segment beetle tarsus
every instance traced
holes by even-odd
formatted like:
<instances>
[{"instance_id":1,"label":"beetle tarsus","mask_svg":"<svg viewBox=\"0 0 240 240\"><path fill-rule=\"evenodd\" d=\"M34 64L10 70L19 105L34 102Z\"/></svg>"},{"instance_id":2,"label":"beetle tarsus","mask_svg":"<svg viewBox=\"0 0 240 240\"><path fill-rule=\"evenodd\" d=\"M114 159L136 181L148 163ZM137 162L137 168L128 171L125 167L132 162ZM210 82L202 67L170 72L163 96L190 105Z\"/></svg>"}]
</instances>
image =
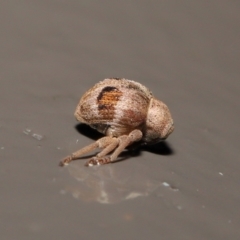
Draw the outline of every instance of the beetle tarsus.
<instances>
[{"instance_id":1,"label":"beetle tarsus","mask_svg":"<svg viewBox=\"0 0 240 240\"><path fill-rule=\"evenodd\" d=\"M85 166L91 166L102 165L107 164L111 162L111 158L110 157L98 158L94 157L92 158L85 163Z\"/></svg>"}]
</instances>

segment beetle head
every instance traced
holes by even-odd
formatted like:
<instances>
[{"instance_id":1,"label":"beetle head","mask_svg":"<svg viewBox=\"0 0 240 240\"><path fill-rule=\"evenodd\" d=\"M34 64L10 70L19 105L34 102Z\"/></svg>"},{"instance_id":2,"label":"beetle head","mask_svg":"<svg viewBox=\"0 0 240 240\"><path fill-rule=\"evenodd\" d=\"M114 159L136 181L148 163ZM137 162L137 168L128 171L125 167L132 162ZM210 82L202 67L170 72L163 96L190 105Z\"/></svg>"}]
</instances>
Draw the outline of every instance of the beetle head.
<instances>
[{"instance_id":1,"label":"beetle head","mask_svg":"<svg viewBox=\"0 0 240 240\"><path fill-rule=\"evenodd\" d=\"M168 108L164 103L159 100L152 98L149 105L147 117L146 122L146 127L144 136L144 140L146 143L153 144L165 139L173 132L174 128L173 120L171 116L170 112Z\"/></svg>"}]
</instances>

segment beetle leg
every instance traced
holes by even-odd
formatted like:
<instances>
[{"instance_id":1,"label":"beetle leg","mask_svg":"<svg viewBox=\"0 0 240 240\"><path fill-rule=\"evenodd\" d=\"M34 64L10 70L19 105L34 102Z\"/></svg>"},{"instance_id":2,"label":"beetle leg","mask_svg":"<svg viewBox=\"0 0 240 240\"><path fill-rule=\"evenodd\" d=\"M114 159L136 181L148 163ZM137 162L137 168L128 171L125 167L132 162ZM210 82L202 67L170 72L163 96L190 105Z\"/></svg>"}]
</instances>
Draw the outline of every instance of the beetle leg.
<instances>
[{"instance_id":1,"label":"beetle leg","mask_svg":"<svg viewBox=\"0 0 240 240\"><path fill-rule=\"evenodd\" d=\"M110 144L105 147L101 152L96 155L97 158L101 158L105 156L116 148L119 143L118 138L112 138Z\"/></svg>"},{"instance_id":2,"label":"beetle leg","mask_svg":"<svg viewBox=\"0 0 240 240\"><path fill-rule=\"evenodd\" d=\"M142 138L142 132L139 130L133 130L133 131L128 134L130 135L124 135L117 138L118 142L118 146L115 150L112 155L108 157L104 157L104 155L97 155L97 156L90 159L85 165L86 166L101 165L109 163L116 161L117 158L122 151L128 146L134 142L140 141ZM115 148L111 148L111 152L113 149ZM104 152L105 149L100 153ZM110 143L109 147L109 149L111 145ZM106 152L105 156L107 154Z\"/></svg>"},{"instance_id":3,"label":"beetle leg","mask_svg":"<svg viewBox=\"0 0 240 240\"><path fill-rule=\"evenodd\" d=\"M113 142L113 138L110 136L106 136L91 144L73 153L62 160L59 164L59 166L61 166L68 165L71 161L76 159L85 154L91 151L92 151L97 148L104 148L102 152L99 153L105 153L105 155L114 149L116 146L111 149L106 154L105 151L108 150Z\"/></svg>"},{"instance_id":4,"label":"beetle leg","mask_svg":"<svg viewBox=\"0 0 240 240\"><path fill-rule=\"evenodd\" d=\"M107 146L99 153L94 157L93 157L89 160L86 162L85 166L100 165L107 164L108 162L109 157L105 157L107 154L111 152L118 146L119 142L118 138L112 138L112 142Z\"/></svg>"}]
</instances>

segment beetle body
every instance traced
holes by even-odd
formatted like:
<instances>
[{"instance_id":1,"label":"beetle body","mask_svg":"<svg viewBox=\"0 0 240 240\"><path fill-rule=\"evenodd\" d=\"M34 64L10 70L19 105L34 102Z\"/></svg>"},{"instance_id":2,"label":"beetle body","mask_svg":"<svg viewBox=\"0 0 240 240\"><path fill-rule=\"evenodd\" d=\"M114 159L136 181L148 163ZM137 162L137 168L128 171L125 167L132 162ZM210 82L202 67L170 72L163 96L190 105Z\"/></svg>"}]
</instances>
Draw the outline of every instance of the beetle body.
<instances>
[{"instance_id":1,"label":"beetle body","mask_svg":"<svg viewBox=\"0 0 240 240\"><path fill-rule=\"evenodd\" d=\"M101 139L97 141L98 143L94 148L99 147L104 149L108 148L112 151L114 148L119 149L122 151L129 145L136 141L140 141L145 144L151 144L156 143L164 139L174 130L173 120L167 106L161 101L156 99L150 91L146 87L139 83L131 80L114 78L109 78L97 83L82 96L74 114L78 121L89 125L93 128L107 136L101 142ZM99 153L94 159L94 161L89 161L87 166L98 164L98 165L111 162L116 160L117 156L111 156L108 158L98 157ZM76 157L75 153L65 159L67 159L79 157L79 152L84 153L80 149ZM63 165L67 164L70 161L63 161ZM124 142L121 147L121 142Z\"/></svg>"}]
</instances>

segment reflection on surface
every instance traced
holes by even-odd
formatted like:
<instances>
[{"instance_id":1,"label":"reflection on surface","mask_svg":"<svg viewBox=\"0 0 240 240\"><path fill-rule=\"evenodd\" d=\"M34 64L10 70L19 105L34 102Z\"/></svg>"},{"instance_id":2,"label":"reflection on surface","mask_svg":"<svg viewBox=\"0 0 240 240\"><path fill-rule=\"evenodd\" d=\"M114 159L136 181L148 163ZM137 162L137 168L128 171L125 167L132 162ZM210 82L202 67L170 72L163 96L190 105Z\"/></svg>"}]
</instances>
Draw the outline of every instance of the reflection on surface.
<instances>
[{"instance_id":1,"label":"reflection on surface","mask_svg":"<svg viewBox=\"0 0 240 240\"><path fill-rule=\"evenodd\" d=\"M105 204L112 204L127 200L134 199L140 197L146 197L155 192L156 194L160 187L166 187L166 183L159 181L153 179L150 169L145 166L138 163L134 165L134 169L132 168L120 167L119 164L115 164L102 166L97 166L88 168L84 167L82 162L75 162L67 167L71 176L72 176L74 180L69 186L65 187L65 192L70 192L74 198L82 200L88 202L97 202ZM173 191L177 191L179 189L172 188ZM171 188L170 184L168 187Z\"/></svg>"},{"instance_id":2,"label":"reflection on surface","mask_svg":"<svg viewBox=\"0 0 240 240\"><path fill-rule=\"evenodd\" d=\"M150 194L155 193L159 196L161 195L159 188L162 187L168 188L176 192L178 189L163 181L159 181L159 172L153 171L152 168L138 162L132 163L127 167L119 163L100 166L96 166L87 168L83 166L85 161L78 160L73 162L66 167L69 171L70 175L73 177L74 181L64 188L63 193L69 192L76 198L88 202L96 202L108 204L117 203L126 200L149 196ZM142 146L138 143L131 145L131 147L120 155L120 161L130 158L141 156L143 150L159 155L172 155L174 152L170 145L165 140L154 145L146 146ZM94 140L99 139L102 135L87 125L83 124L77 124L76 129L82 134ZM153 177L154 172L158 176ZM90 156L82 158L89 158Z\"/></svg>"}]
</instances>

